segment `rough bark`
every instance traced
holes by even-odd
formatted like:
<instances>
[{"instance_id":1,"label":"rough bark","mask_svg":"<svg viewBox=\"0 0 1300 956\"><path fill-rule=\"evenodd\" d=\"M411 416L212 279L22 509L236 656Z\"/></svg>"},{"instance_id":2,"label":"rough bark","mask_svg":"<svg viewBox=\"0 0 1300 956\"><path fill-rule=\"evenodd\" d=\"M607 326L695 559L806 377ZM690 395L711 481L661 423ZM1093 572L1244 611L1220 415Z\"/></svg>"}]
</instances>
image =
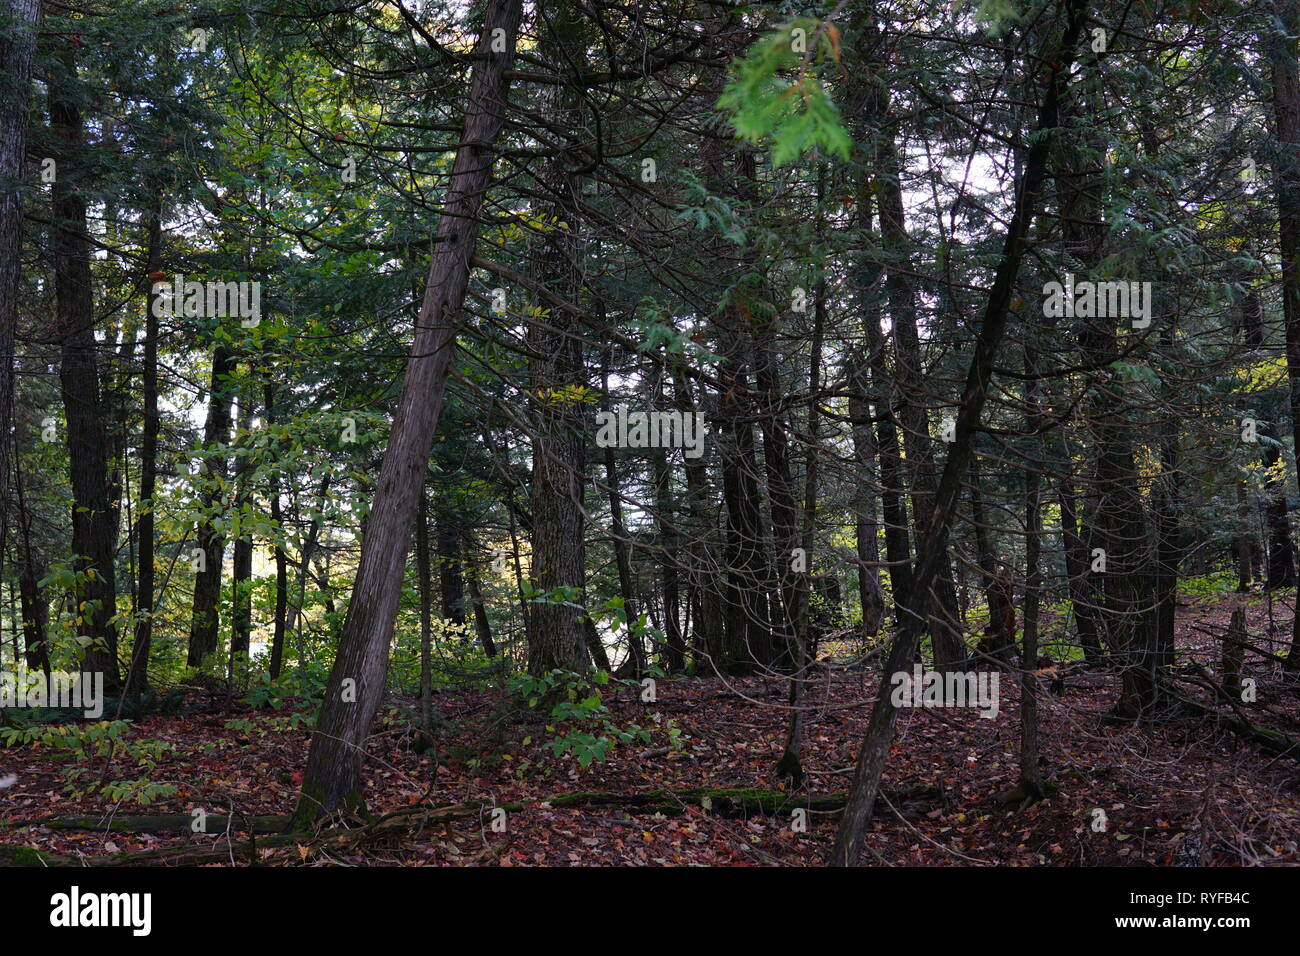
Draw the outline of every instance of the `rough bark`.
<instances>
[{"instance_id":1,"label":"rough bark","mask_svg":"<svg viewBox=\"0 0 1300 956\"><path fill-rule=\"evenodd\" d=\"M116 631L111 622L116 613L115 566L116 541L105 454L107 446L94 331L94 301L86 216L83 122L73 90L75 69L70 46L48 77L50 123L58 143L57 174L52 186L53 222L50 233L55 282L57 327L61 343L60 387L67 421L66 436L73 496L72 549L79 578L75 597L84 622L78 632L94 642L86 648L81 667L86 674L103 672L106 692L119 690Z\"/></svg>"},{"instance_id":2,"label":"rough bark","mask_svg":"<svg viewBox=\"0 0 1300 956\"><path fill-rule=\"evenodd\" d=\"M0 503L8 502L10 475L10 433L13 416L13 368L20 279L20 258L23 217L21 186L23 180L31 87L31 74L40 4L38 0L6 0L0 7L3 28L0 32Z\"/></svg>"},{"instance_id":3,"label":"rough bark","mask_svg":"<svg viewBox=\"0 0 1300 956\"><path fill-rule=\"evenodd\" d=\"M1293 454L1300 457L1300 66L1300 0L1273 0L1274 17L1266 20L1268 25L1263 39L1272 70L1272 90L1277 147L1274 155L1279 227L1279 236L1290 404L1294 443ZM1293 639L1286 666L1289 671L1300 670L1300 602L1297 602L1293 624Z\"/></svg>"},{"instance_id":4,"label":"rough bark","mask_svg":"<svg viewBox=\"0 0 1300 956\"><path fill-rule=\"evenodd\" d=\"M522 0L488 0L483 29L476 47L465 123L440 221L404 384L374 498L353 593L317 730L314 734L293 825L301 827L360 798L362 758L365 742L382 696L393 627L411 533L454 348L457 318L464 300L478 226L477 217L491 179L493 147L505 119L508 68L514 59L515 39L522 13ZM505 53L491 51L492 31L500 29L506 38ZM355 703L343 700L344 681L356 681Z\"/></svg>"}]
</instances>

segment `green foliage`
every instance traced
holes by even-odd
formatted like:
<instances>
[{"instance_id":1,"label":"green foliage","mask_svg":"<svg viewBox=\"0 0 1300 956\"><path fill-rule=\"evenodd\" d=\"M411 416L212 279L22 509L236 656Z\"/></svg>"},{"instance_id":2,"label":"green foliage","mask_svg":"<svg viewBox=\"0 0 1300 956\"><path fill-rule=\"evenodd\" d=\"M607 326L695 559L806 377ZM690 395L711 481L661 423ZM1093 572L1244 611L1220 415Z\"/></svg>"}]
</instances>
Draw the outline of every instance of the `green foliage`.
<instances>
[{"instance_id":1,"label":"green foliage","mask_svg":"<svg viewBox=\"0 0 1300 956\"><path fill-rule=\"evenodd\" d=\"M813 69L815 58L839 60L838 32L834 25L809 18L798 18L756 42L732 67L732 77L718 102L719 108L730 113L733 127L740 138L756 145L771 137L771 156L774 167L785 165L818 148L847 160L852 144L842 125L839 112Z\"/></svg>"},{"instance_id":2,"label":"green foliage","mask_svg":"<svg viewBox=\"0 0 1300 956\"><path fill-rule=\"evenodd\" d=\"M633 680L619 681L600 671L585 675L555 669L541 676L522 674L512 679L509 685L510 693L532 710L554 700L548 714L553 723L547 725L547 731L555 736L548 744L557 758L569 754L585 769L593 762L604 762L614 746L636 742L649 744L654 730L635 724L619 727L596 687L615 682L639 688L639 683ZM682 749L681 732L671 720L665 730L671 747Z\"/></svg>"},{"instance_id":3,"label":"green foliage","mask_svg":"<svg viewBox=\"0 0 1300 956\"><path fill-rule=\"evenodd\" d=\"M153 739L132 739L128 732L130 724L122 719L77 726L33 726L0 728L0 739L6 746L32 746L64 755L74 761L63 773L66 792L75 797L98 793L115 802L125 802L147 805L154 800L176 794L177 786L153 782L146 776L133 780L104 780L108 767L115 761L125 761L147 772L154 771L162 760L174 754L175 748L169 742Z\"/></svg>"},{"instance_id":4,"label":"green foliage","mask_svg":"<svg viewBox=\"0 0 1300 956\"><path fill-rule=\"evenodd\" d=\"M1179 590L1181 594L1189 596L1212 596L1227 593L1236 589L1238 583L1236 574L1230 571L1222 571L1204 575L1185 578L1179 581Z\"/></svg>"},{"instance_id":5,"label":"green foliage","mask_svg":"<svg viewBox=\"0 0 1300 956\"><path fill-rule=\"evenodd\" d=\"M240 699L254 708L275 710L288 709L284 717L268 724L283 729L309 729L315 725L328 683L328 672L324 665L310 660L304 667L290 669L273 681L267 672L258 673L249 691ZM239 719L226 722L226 727L252 733L256 728L253 722L247 722L247 727Z\"/></svg>"}]
</instances>

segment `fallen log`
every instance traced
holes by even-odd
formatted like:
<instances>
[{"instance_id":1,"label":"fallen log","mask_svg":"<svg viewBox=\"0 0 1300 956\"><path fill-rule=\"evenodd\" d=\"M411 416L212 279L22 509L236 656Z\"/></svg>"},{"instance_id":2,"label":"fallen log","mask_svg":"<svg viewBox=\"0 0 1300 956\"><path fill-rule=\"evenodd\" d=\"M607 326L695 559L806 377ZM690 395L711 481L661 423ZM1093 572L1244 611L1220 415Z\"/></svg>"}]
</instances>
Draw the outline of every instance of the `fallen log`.
<instances>
[{"instance_id":1,"label":"fallen log","mask_svg":"<svg viewBox=\"0 0 1300 956\"><path fill-rule=\"evenodd\" d=\"M83 830L124 834L129 833L174 834L196 832L192 829L196 818L191 814L133 815L114 815L108 816L53 817L28 821L11 821L0 824L0 828L35 827L64 830ZM250 832L268 834L283 832L288 822L288 815L245 816L240 814L224 815L213 813L207 815L203 831L212 834L228 831Z\"/></svg>"},{"instance_id":2,"label":"fallen log","mask_svg":"<svg viewBox=\"0 0 1300 956\"><path fill-rule=\"evenodd\" d=\"M339 826L307 833L281 833L289 818L284 816L231 817L230 834L247 834L247 839L225 839L217 842L91 857L71 857L30 848L0 845L0 865L31 866L82 866L97 867L191 865L225 862L257 863L267 851L295 846L307 856L322 850L340 850L393 838L407 838L433 827L448 827L457 820L487 816L497 809L512 813L541 809L615 807L629 814L679 815L692 805L719 817L772 816L802 809L831 814L842 810L847 796L843 793L817 795L750 788L699 788L683 790L654 790L641 793L585 792L552 795L536 802L496 804L480 800L441 807L409 807L384 814L355 827ZM119 816L108 821L115 833L189 832L189 815L163 815L159 816ZM40 826L52 829L102 829L89 816L13 823L7 826ZM890 794L891 801L944 801L941 788L923 785ZM225 828L207 833L226 834Z\"/></svg>"}]
</instances>

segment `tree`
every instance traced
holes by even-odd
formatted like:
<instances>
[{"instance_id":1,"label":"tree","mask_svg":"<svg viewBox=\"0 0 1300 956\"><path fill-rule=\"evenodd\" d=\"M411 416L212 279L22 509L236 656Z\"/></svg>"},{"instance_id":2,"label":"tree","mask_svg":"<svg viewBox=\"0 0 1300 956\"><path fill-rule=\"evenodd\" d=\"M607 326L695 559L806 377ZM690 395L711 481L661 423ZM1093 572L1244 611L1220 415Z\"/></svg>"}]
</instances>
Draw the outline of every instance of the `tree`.
<instances>
[{"instance_id":1,"label":"tree","mask_svg":"<svg viewBox=\"0 0 1300 956\"><path fill-rule=\"evenodd\" d=\"M402 572L455 342L457 316L464 300L477 230L477 215L491 176L492 147L505 119L506 72L512 63L522 4L517 0L489 0L475 53L462 137L438 230L402 392L368 522L356 582L311 750L293 825L300 828L360 798L360 771L365 742L381 697Z\"/></svg>"}]
</instances>

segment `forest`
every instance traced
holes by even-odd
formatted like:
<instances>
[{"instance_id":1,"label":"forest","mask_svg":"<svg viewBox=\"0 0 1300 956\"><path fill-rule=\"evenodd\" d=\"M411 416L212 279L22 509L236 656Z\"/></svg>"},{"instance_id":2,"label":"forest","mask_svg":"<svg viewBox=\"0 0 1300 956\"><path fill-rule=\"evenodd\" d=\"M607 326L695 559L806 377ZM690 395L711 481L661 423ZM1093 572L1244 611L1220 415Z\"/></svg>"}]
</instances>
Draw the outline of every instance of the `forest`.
<instances>
[{"instance_id":1,"label":"forest","mask_svg":"<svg viewBox=\"0 0 1300 956\"><path fill-rule=\"evenodd\" d=\"M31 868L658 867L1279 867L1300 865L1300 556L1300 0L252 0L0 0L0 865Z\"/></svg>"}]
</instances>

